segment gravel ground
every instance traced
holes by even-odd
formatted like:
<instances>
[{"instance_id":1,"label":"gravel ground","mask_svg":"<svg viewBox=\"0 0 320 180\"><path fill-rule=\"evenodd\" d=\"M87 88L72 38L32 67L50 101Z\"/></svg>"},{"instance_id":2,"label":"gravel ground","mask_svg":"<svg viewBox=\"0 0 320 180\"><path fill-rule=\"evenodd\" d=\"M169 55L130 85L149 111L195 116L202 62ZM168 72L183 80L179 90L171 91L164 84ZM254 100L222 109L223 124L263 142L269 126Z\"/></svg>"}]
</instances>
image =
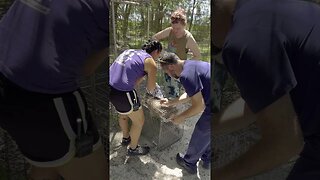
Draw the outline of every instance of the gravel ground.
<instances>
[{"instance_id":1,"label":"gravel ground","mask_svg":"<svg viewBox=\"0 0 320 180\"><path fill-rule=\"evenodd\" d=\"M114 122L110 124L110 154L109 158L110 162L110 179L122 180L123 179L133 179L137 180L148 179L174 180L179 179L184 179L189 180L199 179L210 180L210 170L203 169L201 165L198 165L198 173L195 175L189 175L186 171L182 170L176 162L175 157L178 152L184 153L186 150L193 131L194 126L196 122L200 116L198 115L191 118L188 118L184 124L184 132L183 136L179 141L168 147L160 151L156 149L154 145L145 138L142 137L140 140L140 144L147 144L151 146L151 150L150 154L144 156L136 157L130 157L130 158L126 156L126 147L122 147L120 144L122 136L118 125Z\"/></svg>"}]
</instances>

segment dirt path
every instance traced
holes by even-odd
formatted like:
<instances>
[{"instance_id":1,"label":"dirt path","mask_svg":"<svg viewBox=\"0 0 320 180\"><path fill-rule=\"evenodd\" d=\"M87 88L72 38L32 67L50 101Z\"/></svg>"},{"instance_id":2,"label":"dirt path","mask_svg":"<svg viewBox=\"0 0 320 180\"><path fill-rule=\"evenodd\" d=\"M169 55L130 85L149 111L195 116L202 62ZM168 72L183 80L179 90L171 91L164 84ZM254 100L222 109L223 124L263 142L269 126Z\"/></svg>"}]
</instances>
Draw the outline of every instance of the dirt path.
<instances>
[{"instance_id":1,"label":"dirt path","mask_svg":"<svg viewBox=\"0 0 320 180\"><path fill-rule=\"evenodd\" d=\"M186 171L182 170L176 162L175 157L178 152L184 153L187 148L194 126L199 117L200 116L196 116L186 120L183 137L180 140L169 147L161 151L157 150L154 145L147 141L146 139L142 138L140 142L142 144L149 144L152 148L150 154L144 156L138 157L134 157L126 158L126 148L121 146L120 144L122 136L119 131L119 127L114 122L110 124L110 158L109 156L110 164L110 179L119 180L133 179L136 180L150 179L173 180L179 179L190 180L198 179L209 180L210 178L210 170L203 169L200 164L198 167L198 171L197 175L189 175Z\"/></svg>"}]
</instances>

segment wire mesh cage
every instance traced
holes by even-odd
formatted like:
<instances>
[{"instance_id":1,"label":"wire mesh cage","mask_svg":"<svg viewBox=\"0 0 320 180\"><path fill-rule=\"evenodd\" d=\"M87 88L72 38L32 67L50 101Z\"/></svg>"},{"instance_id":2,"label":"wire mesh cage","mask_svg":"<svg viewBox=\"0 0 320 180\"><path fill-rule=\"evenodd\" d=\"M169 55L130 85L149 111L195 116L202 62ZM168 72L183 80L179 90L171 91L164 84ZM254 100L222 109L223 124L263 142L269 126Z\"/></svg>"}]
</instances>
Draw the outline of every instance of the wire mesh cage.
<instances>
[{"instance_id":1,"label":"wire mesh cage","mask_svg":"<svg viewBox=\"0 0 320 180\"><path fill-rule=\"evenodd\" d=\"M15 0L0 0L0 20L2 17L7 11L13 2Z\"/></svg>"},{"instance_id":2,"label":"wire mesh cage","mask_svg":"<svg viewBox=\"0 0 320 180\"><path fill-rule=\"evenodd\" d=\"M12 139L10 135L4 130L0 128L0 179L11 180L25 180L27 176L27 173L30 167L30 165L26 162L14 141ZM14 0L0 0L0 21L10 7Z\"/></svg>"},{"instance_id":3,"label":"wire mesh cage","mask_svg":"<svg viewBox=\"0 0 320 180\"><path fill-rule=\"evenodd\" d=\"M109 75L107 70L108 63L106 59L104 62L91 77L82 77L79 81L80 87L84 94L87 101L88 107L94 120L97 125L102 139L101 139L105 149L106 155L108 154L108 143L107 139L108 135L108 127L109 111L109 105L108 90L109 92L108 83Z\"/></svg>"},{"instance_id":4,"label":"wire mesh cage","mask_svg":"<svg viewBox=\"0 0 320 180\"><path fill-rule=\"evenodd\" d=\"M180 106L169 108L170 109L159 108L159 100L153 98L149 98L143 105L146 120L143 127L142 131L142 135L155 145L158 150L162 150L170 146L181 139L183 135L184 127L182 124L176 125L166 119L171 115L169 114L178 113L186 109L186 106Z\"/></svg>"},{"instance_id":5,"label":"wire mesh cage","mask_svg":"<svg viewBox=\"0 0 320 180\"><path fill-rule=\"evenodd\" d=\"M182 104L172 107L161 107L159 99L151 96L147 94L146 89L146 81L143 81L140 86L137 90L138 91L138 95L142 100L142 105L144 112L145 119L143 127L141 134L143 136L159 150L163 150L178 141L182 138L184 129L184 125L182 124L177 125L172 123L169 119L171 115L178 114L186 110L191 104Z\"/></svg>"},{"instance_id":6,"label":"wire mesh cage","mask_svg":"<svg viewBox=\"0 0 320 180\"><path fill-rule=\"evenodd\" d=\"M17 146L10 136L7 132L1 129L0 132L0 169L1 167L0 174L0 179L13 180L22 180L26 179L28 170L29 170L30 166L25 160L22 155L20 151L18 150Z\"/></svg>"}]
</instances>

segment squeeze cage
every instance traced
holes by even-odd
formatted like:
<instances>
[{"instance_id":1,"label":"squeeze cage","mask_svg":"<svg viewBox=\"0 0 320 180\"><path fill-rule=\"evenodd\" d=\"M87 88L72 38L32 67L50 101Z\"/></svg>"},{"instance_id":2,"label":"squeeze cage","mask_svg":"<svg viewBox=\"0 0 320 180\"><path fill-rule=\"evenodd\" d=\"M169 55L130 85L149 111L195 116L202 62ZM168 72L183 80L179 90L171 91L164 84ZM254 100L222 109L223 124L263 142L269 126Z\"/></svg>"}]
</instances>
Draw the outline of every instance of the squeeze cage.
<instances>
[{"instance_id":1,"label":"squeeze cage","mask_svg":"<svg viewBox=\"0 0 320 180\"><path fill-rule=\"evenodd\" d=\"M12 139L10 135L4 130L0 127L0 179L13 180L22 180L26 179L28 170L29 170L30 166L25 160L22 155L20 151L18 149L16 144ZM0 21L14 1L15 0L0 0Z\"/></svg>"}]
</instances>

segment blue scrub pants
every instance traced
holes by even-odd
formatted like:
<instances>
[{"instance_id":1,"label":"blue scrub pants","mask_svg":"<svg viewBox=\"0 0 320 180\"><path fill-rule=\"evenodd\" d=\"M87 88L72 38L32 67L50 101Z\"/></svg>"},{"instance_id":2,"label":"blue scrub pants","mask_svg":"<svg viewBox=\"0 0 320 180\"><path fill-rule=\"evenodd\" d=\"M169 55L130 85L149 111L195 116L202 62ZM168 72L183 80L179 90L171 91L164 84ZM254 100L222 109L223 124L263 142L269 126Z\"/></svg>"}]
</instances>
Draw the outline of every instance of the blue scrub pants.
<instances>
[{"instance_id":1,"label":"blue scrub pants","mask_svg":"<svg viewBox=\"0 0 320 180\"><path fill-rule=\"evenodd\" d=\"M184 156L184 160L191 166L196 166L196 164L200 158L205 162L210 162L211 152L211 148L210 144L211 138L211 129L212 115L203 113L196 124L186 153Z\"/></svg>"}]
</instances>

